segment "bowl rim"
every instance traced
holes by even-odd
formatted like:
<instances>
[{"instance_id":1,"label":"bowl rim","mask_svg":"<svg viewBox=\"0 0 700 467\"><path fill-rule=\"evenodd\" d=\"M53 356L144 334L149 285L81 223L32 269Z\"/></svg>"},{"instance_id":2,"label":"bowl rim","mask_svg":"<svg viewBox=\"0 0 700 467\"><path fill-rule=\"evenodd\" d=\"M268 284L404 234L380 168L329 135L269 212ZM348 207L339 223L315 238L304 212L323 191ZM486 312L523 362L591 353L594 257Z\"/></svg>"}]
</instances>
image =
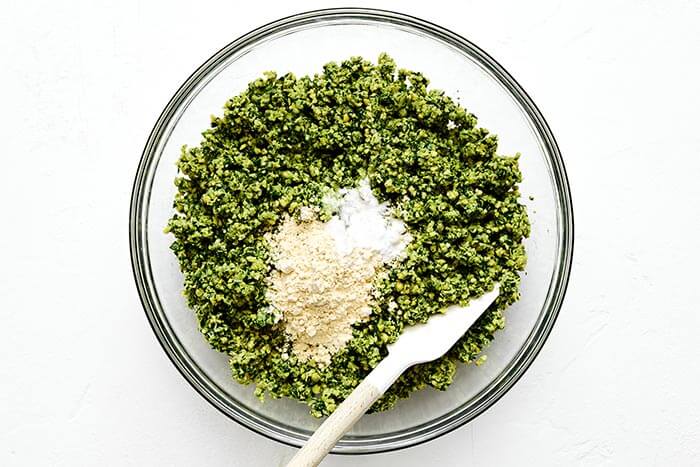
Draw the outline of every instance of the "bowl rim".
<instances>
[{"instance_id":1,"label":"bowl rim","mask_svg":"<svg viewBox=\"0 0 700 467\"><path fill-rule=\"evenodd\" d=\"M574 240L573 209L569 182L559 148L548 124L530 97L511 75L493 58L473 43L458 34L426 20L393 11L367 8L331 8L302 12L273 21L255 29L227 44L198 67L178 89L159 116L144 147L135 176L130 203L129 222L129 241L132 269L140 300L152 330L168 357L185 379L202 397L232 420L260 435L290 446L300 447L309 435L279 424L240 406L230 406L221 399L222 391L193 363L161 316L162 308L154 286L148 253L147 216L153 178L160 156L156 150L163 136L177 109L190 98L210 72L236 52L272 34L306 24L337 20L362 20L393 24L422 33L447 43L473 58L501 83L526 113L539 136L550 162L550 174L556 187L556 213L558 228L556 267L550 282L544 305L527 339L503 371L473 398L476 402L468 411L463 405L426 423L390 434L343 438L332 452L338 454L366 454L392 451L421 444L446 434L474 419L497 402L519 380L540 352L559 314L568 285L572 263Z\"/></svg>"}]
</instances>

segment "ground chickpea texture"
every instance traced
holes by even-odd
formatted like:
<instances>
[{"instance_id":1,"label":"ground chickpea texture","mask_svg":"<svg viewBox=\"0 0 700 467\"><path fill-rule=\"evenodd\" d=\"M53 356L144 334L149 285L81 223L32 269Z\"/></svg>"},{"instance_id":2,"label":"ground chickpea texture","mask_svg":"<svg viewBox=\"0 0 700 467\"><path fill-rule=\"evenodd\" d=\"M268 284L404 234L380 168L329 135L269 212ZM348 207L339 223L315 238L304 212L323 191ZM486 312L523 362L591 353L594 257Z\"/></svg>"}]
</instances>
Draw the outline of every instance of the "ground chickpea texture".
<instances>
[{"instance_id":1,"label":"ground chickpea texture","mask_svg":"<svg viewBox=\"0 0 700 467\"><path fill-rule=\"evenodd\" d=\"M327 65L314 77L268 72L226 103L222 116L212 117L211 127L203 132L200 146L182 148L176 181L175 213L165 230L175 235L172 247L184 274L184 294L197 319L202 333L213 348L228 355L233 378L243 384L255 384L257 396L288 397L307 404L313 416L329 415L387 353L386 345L396 340L404 327L424 321L452 304L463 304L491 289L495 281L501 282L501 296L443 358L408 369L373 407L373 412L389 409L399 400L428 385L443 391L451 384L458 364L483 361L482 352L504 324L504 310L519 298L520 273L527 262L523 242L530 229L525 207L520 203L518 155L497 155L497 137L477 125L477 118L439 90L428 88L428 79L420 73L399 69L388 55L381 54L376 64L358 57ZM265 293L272 266L266 234L274 232L286 214L298 218L301 207L321 208L323 196L331 190L356 186L366 176L377 198L393 206L393 216L402 220L413 238L403 256L375 281L376 297L368 320L354 324L353 337L326 367L284 353L288 339L269 308ZM322 221L334 213L322 211Z\"/></svg>"}]
</instances>

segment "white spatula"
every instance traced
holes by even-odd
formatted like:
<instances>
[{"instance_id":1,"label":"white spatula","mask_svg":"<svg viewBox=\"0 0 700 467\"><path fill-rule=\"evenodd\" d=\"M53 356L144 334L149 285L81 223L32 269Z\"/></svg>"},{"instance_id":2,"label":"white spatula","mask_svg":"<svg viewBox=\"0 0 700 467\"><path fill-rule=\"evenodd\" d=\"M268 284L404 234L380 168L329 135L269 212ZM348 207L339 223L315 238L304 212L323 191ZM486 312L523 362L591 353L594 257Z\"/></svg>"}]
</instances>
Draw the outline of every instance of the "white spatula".
<instances>
[{"instance_id":1,"label":"white spatula","mask_svg":"<svg viewBox=\"0 0 700 467\"><path fill-rule=\"evenodd\" d=\"M406 369L416 364L432 361L444 355L481 315L497 297L499 293L499 284L496 284L493 290L470 302L467 307L451 306L443 313L432 316L425 324L418 324L404 329L397 341L388 346L389 353L339 406L316 431L305 445L296 454L286 467L314 467L318 465L339 440Z\"/></svg>"}]
</instances>

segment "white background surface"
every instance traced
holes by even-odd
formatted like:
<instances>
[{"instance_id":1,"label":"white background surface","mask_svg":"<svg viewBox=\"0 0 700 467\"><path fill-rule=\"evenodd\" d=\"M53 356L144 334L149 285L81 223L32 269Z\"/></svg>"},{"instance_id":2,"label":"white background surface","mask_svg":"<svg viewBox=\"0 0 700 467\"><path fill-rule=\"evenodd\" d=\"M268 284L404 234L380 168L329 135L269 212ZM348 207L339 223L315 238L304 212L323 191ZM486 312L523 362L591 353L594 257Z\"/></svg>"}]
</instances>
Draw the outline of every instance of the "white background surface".
<instances>
[{"instance_id":1,"label":"white background surface","mask_svg":"<svg viewBox=\"0 0 700 467\"><path fill-rule=\"evenodd\" d=\"M140 465L277 466L289 459L294 451L253 434L218 413L187 385L157 344L140 306L130 270L127 225L130 189L142 147L159 112L191 71L219 48L250 29L282 16L317 7L348 6L342 1L244 2L184 2L153 3L128 0L116 2L7 2L0 17L0 199L3 204L0 239L0 465ZM400 452L358 458L332 457L324 465L569 466L700 465L700 343L699 276L700 192L700 3L694 1L504 2L372 1L371 6L400 10L441 24L476 42L506 67L531 95L549 121L563 153L572 186L576 219L575 262L568 295L554 332L531 369L503 399L473 423L433 442Z\"/></svg>"}]
</instances>

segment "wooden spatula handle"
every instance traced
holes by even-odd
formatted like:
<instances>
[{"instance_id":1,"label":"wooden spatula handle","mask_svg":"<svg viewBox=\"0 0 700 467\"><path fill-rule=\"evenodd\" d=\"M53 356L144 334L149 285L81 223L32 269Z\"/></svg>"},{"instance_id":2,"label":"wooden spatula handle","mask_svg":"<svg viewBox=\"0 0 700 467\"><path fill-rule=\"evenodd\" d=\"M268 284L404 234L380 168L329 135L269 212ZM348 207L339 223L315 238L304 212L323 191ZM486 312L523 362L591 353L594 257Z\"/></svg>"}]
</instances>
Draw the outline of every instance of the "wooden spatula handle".
<instances>
[{"instance_id":1,"label":"wooden spatula handle","mask_svg":"<svg viewBox=\"0 0 700 467\"><path fill-rule=\"evenodd\" d=\"M316 467L335 445L338 441L359 419L381 395L382 391L371 381L365 379L335 410L297 453L286 467Z\"/></svg>"}]
</instances>

